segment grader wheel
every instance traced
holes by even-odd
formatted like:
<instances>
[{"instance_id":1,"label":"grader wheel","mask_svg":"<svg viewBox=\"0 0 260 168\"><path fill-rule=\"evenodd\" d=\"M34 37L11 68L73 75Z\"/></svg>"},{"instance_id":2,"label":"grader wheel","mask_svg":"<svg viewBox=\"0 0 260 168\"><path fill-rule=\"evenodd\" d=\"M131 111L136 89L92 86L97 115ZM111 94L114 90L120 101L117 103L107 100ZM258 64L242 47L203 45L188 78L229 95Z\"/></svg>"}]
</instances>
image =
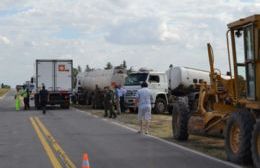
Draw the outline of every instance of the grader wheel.
<instances>
[{"instance_id":1,"label":"grader wheel","mask_svg":"<svg viewBox=\"0 0 260 168\"><path fill-rule=\"evenodd\" d=\"M258 121L255 125L254 131L253 132L251 146L252 156L254 163L254 164L256 168L260 168L260 121Z\"/></svg>"},{"instance_id":2,"label":"grader wheel","mask_svg":"<svg viewBox=\"0 0 260 168\"><path fill-rule=\"evenodd\" d=\"M238 124L233 124L231 130L229 141L230 141L231 148L234 153L238 153L239 152L240 140L240 134L241 132L239 127Z\"/></svg>"},{"instance_id":3,"label":"grader wheel","mask_svg":"<svg viewBox=\"0 0 260 168\"><path fill-rule=\"evenodd\" d=\"M175 139L183 141L187 140L189 135L188 132L188 121L190 116L189 115L190 111L188 107L189 106L182 102L178 102L173 104L172 113L172 125L173 135Z\"/></svg>"},{"instance_id":4,"label":"grader wheel","mask_svg":"<svg viewBox=\"0 0 260 168\"><path fill-rule=\"evenodd\" d=\"M230 117L227 122L225 133L225 148L227 156L227 159L233 162L240 164L247 163L251 161L251 151L250 149L251 145L250 141L252 136L253 124L254 126L255 121L251 113L246 110L242 111L232 113Z\"/></svg>"}]
</instances>

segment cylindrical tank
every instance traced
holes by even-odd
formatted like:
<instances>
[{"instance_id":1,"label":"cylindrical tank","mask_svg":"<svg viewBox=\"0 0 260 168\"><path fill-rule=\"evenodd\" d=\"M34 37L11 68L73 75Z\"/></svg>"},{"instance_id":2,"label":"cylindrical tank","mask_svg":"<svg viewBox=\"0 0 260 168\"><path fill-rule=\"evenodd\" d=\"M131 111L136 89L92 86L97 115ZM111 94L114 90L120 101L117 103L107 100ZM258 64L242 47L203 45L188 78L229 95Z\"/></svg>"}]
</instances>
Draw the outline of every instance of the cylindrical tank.
<instances>
[{"instance_id":1,"label":"cylindrical tank","mask_svg":"<svg viewBox=\"0 0 260 168\"><path fill-rule=\"evenodd\" d=\"M79 86L85 90L92 91L94 91L96 87L96 85L102 90L107 86L111 86L121 84L119 85L124 85L125 79L127 75L126 74L126 70L121 68L114 68L107 70L99 69L88 72L79 73L77 77L78 83L77 81L77 86Z\"/></svg>"},{"instance_id":2,"label":"cylindrical tank","mask_svg":"<svg viewBox=\"0 0 260 168\"><path fill-rule=\"evenodd\" d=\"M194 84L194 80L196 80L198 82L203 80L204 81L208 83L210 83L209 71L200 70L186 67L182 67L176 66L178 67L173 67L169 68L166 72L168 78L169 88L172 90L176 89L178 86L182 85L185 87L189 87L189 86Z\"/></svg>"}]
</instances>

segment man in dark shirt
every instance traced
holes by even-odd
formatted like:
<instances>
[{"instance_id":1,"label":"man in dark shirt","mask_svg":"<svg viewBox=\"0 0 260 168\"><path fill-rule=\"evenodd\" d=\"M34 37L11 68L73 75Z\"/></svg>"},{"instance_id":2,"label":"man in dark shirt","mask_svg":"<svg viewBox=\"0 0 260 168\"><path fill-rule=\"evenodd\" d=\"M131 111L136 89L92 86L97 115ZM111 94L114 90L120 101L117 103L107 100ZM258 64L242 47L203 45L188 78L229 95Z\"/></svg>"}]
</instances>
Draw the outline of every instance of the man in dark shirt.
<instances>
[{"instance_id":1,"label":"man in dark shirt","mask_svg":"<svg viewBox=\"0 0 260 168\"><path fill-rule=\"evenodd\" d=\"M25 92L24 93L24 110L29 110L30 108L30 92L28 88L27 88Z\"/></svg>"},{"instance_id":2,"label":"man in dark shirt","mask_svg":"<svg viewBox=\"0 0 260 168\"><path fill-rule=\"evenodd\" d=\"M43 86L42 89L39 94L39 98L40 102L43 112L44 115L46 112L46 107L48 100L48 92L45 88L45 86Z\"/></svg>"}]
</instances>

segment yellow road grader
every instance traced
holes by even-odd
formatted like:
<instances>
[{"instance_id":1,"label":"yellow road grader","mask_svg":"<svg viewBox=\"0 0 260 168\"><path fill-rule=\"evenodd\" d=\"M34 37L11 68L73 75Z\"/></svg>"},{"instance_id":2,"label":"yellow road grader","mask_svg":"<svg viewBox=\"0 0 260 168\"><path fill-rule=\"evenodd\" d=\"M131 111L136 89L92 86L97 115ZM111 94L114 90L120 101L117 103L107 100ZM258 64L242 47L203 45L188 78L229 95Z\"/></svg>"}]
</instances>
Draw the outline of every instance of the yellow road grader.
<instances>
[{"instance_id":1,"label":"yellow road grader","mask_svg":"<svg viewBox=\"0 0 260 168\"><path fill-rule=\"evenodd\" d=\"M172 122L174 138L178 140L187 140L190 133L198 133L206 135L222 135L225 140L225 148L228 160L240 164L247 163L253 161L256 168L260 168L260 15L254 15L228 24L228 30L226 35L227 39L227 46L229 65L229 71L227 75L222 75L221 70L214 68L214 56L211 44L207 44L210 67L210 83L202 82L193 84L200 88L196 98L191 103L188 101L177 101L174 106L172 113Z\"/></svg>"}]
</instances>

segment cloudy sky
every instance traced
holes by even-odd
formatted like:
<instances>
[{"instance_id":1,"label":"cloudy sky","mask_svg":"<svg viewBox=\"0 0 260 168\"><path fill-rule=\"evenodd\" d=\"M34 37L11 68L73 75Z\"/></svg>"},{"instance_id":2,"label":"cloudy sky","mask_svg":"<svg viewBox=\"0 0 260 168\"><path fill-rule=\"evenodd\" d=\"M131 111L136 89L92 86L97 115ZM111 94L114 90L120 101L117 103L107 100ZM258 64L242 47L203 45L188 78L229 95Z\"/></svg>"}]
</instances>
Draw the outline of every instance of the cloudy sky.
<instances>
[{"instance_id":1,"label":"cloudy sky","mask_svg":"<svg viewBox=\"0 0 260 168\"><path fill-rule=\"evenodd\" d=\"M207 42L211 42L215 50L215 58L217 66L225 71L227 69L227 65L225 33L227 29L226 25L233 20L260 12L260 0L183 0L179 1L171 0L1 0L0 3L0 75L0 82L5 82L12 85L23 82L31 77L34 73L34 65L35 59L53 59L66 58L73 59L75 66L80 65L84 68L87 63L92 67L99 68L103 68L109 60L113 65L118 65L125 59L128 66L141 67L147 67L162 71L166 70L170 64L193 67L197 68L208 69L208 63L206 45Z\"/></svg>"}]
</instances>

